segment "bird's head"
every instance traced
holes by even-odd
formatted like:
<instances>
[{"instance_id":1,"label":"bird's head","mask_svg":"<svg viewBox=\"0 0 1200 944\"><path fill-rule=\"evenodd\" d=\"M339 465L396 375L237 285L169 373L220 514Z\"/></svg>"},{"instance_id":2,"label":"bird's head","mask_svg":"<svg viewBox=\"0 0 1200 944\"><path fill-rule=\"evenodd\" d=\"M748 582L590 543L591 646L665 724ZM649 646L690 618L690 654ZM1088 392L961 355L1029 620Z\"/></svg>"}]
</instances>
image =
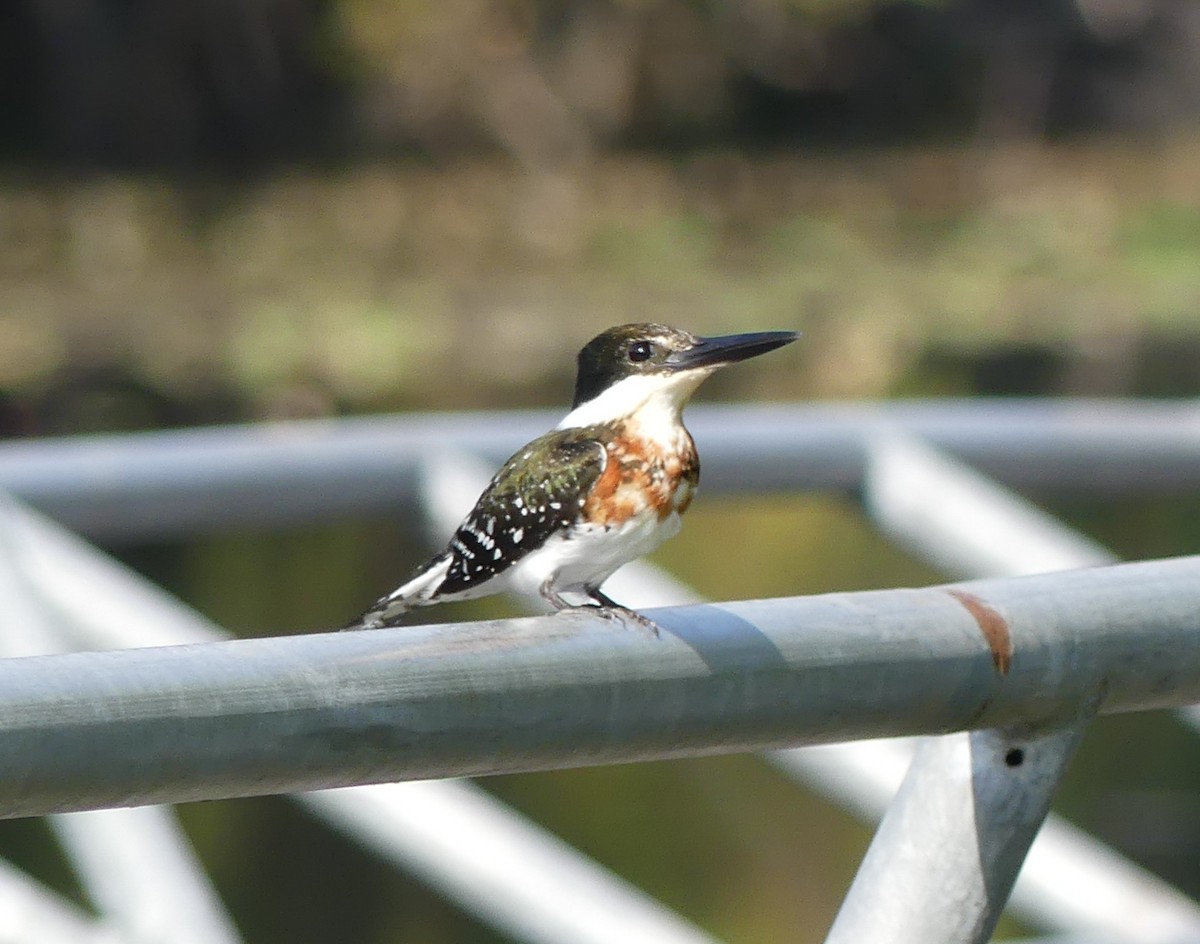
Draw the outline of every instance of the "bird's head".
<instances>
[{"instance_id":1,"label":"bird's head","mask_svg":"<svg viewBox=\"0 0 1200 944\"><path fill-rule=\"evenodd\" d=\"M798 333L787 331L760 332L713 337L699 337L677 328L651 323L636 323L609 328L588 342L578 354L576 383L569 425L585 425L630 415L651 399L663 398L677 410L681 409L699 384L719 368L776 349L797 339Z\"/></svg>"}]
</instances>

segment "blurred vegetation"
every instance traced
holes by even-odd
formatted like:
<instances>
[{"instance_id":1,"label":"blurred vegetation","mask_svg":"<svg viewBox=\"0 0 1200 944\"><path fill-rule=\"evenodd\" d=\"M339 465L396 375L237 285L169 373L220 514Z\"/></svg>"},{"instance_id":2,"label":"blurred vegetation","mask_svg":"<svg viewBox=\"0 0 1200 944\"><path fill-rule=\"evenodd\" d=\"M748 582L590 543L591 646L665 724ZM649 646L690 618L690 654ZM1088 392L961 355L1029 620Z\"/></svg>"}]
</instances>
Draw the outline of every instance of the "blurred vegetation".
<instances>
[{"instance_id":1,"label":"blurred vegetation","mask_svg":"<svg viewBox=\"0 0 1200 944\"><path fill-rule=\"evenodd\" d=\"M961 390L979 380L991 392L1188 395L1200 390L1193 359L1200 345L1194 311L1200 292L1200 168L1192 138L1157 144L1151 153L1129 144L906 149L831 155L754 156L734 151L605 157L568 176L543 177L481 158L432 169L397 162L326 171L283 170L270 180L193 184L134 177L44 180L12 172L0 193L0 379L10 432L42 432L409 407L434 408L560 402L569 386L573 352L601 325L654 318L708 332L765 325L804 327L806 342L796 356L722 382L778 396L857 396ZM1020 358L1029 371L1004 380L1002 358Z\"/></svg>"},{"instance_id":2,"label":"blurred vegetation","mask_svg":"<svg viewBox=\"0 0 1200 944\"><path fill-rule=\"evenodd\" d=\"M0 433L27 436L370 411L563 405L579 344L608 324L653 318L704 332L801 327L804 344L710 382L702 399L996 395L1200 395L1200 8L1183 0L754 0L744 3L667 0L195 0L164 4L133 0L17 0L0 11ZM868 830L744 757L494 778L488 788L728 941L819 940L870 835ZM190 805L180 813L249 943L498 941L450 905L272 799ZM397 519L275 533L206 534L187 544L116 548L123 558L238 634L284 633L338 625L406 571L425 549L419 526ZM724 598L926 583L939 578L874 535L846 495L719 501L701 496L683 534L656 558L709 596ZM1200 895L1200 819L1194 739L1163 716L1103 720L1085 746L1060 800L1063 809L1131 855ZM1187 554L1200 548L1200 499L1103 505L1074 500L1051 509L1129 557ZM77 897L68 867L36 823L0 823L0 852ZM503 601L484 601L434 618L508 612Z\"/></svg>"}]
</instances>

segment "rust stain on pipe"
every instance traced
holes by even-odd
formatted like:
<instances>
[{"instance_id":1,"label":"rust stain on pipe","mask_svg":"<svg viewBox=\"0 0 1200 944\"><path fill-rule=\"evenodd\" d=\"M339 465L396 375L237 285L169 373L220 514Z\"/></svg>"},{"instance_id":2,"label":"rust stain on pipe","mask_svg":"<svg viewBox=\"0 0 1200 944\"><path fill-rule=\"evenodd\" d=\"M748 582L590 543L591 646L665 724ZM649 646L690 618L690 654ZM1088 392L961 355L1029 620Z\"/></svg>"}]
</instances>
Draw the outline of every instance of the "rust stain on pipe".
<instances>
[{"instance_id":1,"label":"rust stain on pipe","mask_svg":"<svg viewBox=\"0 0 1200 944\"><path fill-rule=\"evenodd\" d=\"M1013 646L1008 624L1002 615L978 597L964 590L953 589L945 591L960 603L973 617L990 648L995 668L1000 675L1007 675L1013 656Z\"/></svg>"}]
</instances>

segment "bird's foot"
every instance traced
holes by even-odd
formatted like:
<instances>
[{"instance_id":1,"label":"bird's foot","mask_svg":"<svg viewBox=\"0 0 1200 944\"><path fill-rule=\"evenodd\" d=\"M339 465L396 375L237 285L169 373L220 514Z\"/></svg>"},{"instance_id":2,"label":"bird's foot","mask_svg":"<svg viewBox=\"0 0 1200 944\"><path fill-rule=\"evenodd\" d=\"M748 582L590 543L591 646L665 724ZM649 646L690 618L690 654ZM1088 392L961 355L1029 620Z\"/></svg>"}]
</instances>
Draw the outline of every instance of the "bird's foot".
<instances>
[{"instance_id":1,"label":"bird's foot","mask_svg":"<svg viewBox=\"0 0 1200 944\"><path fill-rule=\"evenodd\" d=\"M642 630L650 633L656 638L660 637L661 633L659 626L650 619L635 611L618 603L596 588L587 594L597 605L603 615L610 619L618 619L624 623L632 623Z\"/></svg>"},{"instance_id":2,"label":"bird's foot","mask_svg":"<svg viewBox=\"0 0 1200 944\"><path fill-rule=\"evenodd\" d=\"M659 626L647 617L614 601L598 589L588 589L582 592L592 602L576 605L567 601L556 591L548 578L540 588L540 595L558 610L585 609L594 610L606 619L618 621L625 625L631 624L657 638L661 635Z\"/></svg>"},{"instance_id":3,"label":"bird's foot","mask_svg":"<svg viewBox=\"0 0 1200 944\"><path fill-rule=\"evenodd\" d=\"M377 629L393 627L401 624L395 620L384 620L379 618L365 617L360 617L340 627L340 631L351 631L367 629Z\"/></svg>"},{"instance_id":4,"label":"bird's foot","mask_svg":"<svg viewBox=\"0 0 1200 944\"><path fill-rule=\"evenodd\" d=\"M387 601L381 601L376 606L368 610L350 622L341 627L342 631L353 630L391 628L403 625L408 613L408 609L400 609L389 614L382 604Z\"/></svg>"},{"instance_id":5,"label":"bird's foot","mask_svg":"<svg viewBox=\"0 0 1200 944\"><path fill-rule=\"evenodd\" d=\"M624 625L632 624L641 630L647 632L655 638L659 638L661 634L660 627L652 620L636 611L612 602L591 607L607 619L619 621Z\"/></svg>"}]
</instances>

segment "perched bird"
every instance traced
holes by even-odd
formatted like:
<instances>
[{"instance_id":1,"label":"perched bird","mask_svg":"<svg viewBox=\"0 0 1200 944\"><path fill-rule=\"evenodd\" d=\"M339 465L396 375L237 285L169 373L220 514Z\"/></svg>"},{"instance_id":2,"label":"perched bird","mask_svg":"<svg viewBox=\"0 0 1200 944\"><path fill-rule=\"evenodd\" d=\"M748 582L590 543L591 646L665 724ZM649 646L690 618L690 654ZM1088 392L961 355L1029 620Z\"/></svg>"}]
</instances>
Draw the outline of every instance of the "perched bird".
<instances>
[{"instance_id":1,"label":"perched bird","mask_svg":"<svg viewBox=\"0 0 1200 944\"><path fill-rule=\"evenodd\" d=\"M694 442L682 422L682 410L700 383L719 368L772 350L796 340L794 332L766 332L704 338L660 324L631 324L610 328L587 343L579 353L572 409L554 430L529 443L502 466L443 551L417 569L407 581L364 612L358 624L372 628L396 625L404 614L413 608L507 591L539 595L557 610L579 605L598 606L651 626L648 620L610 600L599 588L621 565L646 554L677 533L698 484L699 461Z\"/></svg>"}]
</instances>

